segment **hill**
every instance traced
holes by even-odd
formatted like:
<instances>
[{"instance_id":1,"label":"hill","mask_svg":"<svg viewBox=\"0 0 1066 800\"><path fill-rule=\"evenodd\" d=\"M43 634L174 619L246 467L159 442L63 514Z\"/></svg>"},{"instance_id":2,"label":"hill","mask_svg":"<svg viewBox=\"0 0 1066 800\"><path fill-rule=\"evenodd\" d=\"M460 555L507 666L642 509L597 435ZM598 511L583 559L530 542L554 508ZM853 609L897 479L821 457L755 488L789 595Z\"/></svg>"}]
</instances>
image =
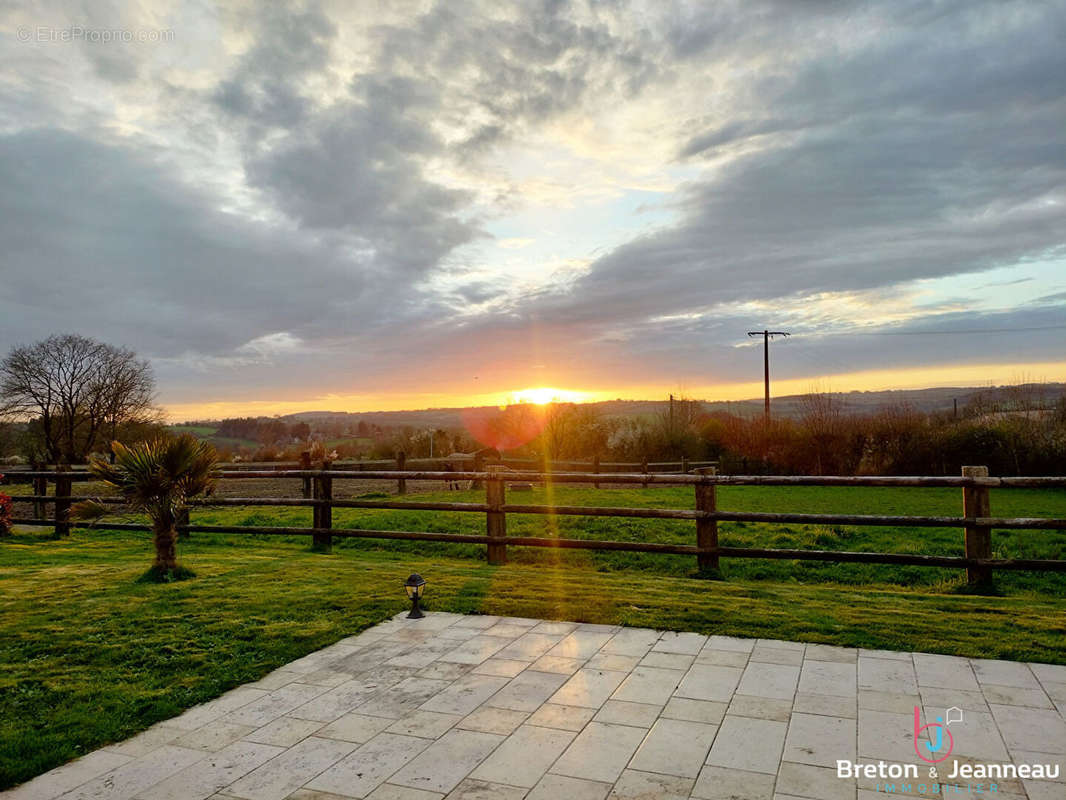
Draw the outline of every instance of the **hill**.
<instances>
[{"instance_id":1,"label":"hill","mask_svg":"<svg viewBox=\"0 0 1066 800\"><path fill-rule=\"evenodd\" d=\"M960 410L977 401L990 408L1013 407L1024 404L1031 408L1047 408L1066 395L1066 383L1047 383L994 387L957 387L836 393L829 393L844 414L870 414L901 406L926 413L951 412L956 402ZM280 417L285 422L307 422L312 425L325 422L364 422L382 427L449 428L461 426L463 408L431 408L431 409L353 413L330 411L301 412ZM607 417L635 417L656 415L668 410L668 400L628 400L619 399L588 404ZM739 401L698 401L706 412L725 412L747 417L763 413L762 397ZM803 415L808 395L789 395L772 398L775 416L797 418Z\"/></svg>"}]
</instances>

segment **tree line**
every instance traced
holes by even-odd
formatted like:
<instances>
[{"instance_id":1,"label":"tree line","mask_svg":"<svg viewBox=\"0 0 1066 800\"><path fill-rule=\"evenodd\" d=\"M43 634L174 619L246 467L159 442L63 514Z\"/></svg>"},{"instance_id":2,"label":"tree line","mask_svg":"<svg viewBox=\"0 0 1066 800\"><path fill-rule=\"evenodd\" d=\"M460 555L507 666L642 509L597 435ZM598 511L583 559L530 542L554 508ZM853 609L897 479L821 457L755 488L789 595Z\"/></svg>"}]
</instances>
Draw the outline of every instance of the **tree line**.
<instances>
[{"instance_id":1,"label":"tree line","mask_svg":"<svg viewBox=\"0 0 1066 800\"><path fill-rule=\"evenodd\" d=\"M251 457L260 460L295 460L312 445L335 458L392 458L401 451L409 458L441 457L491 446L510 457L562 461L639 461L718 460L723 471L733 473L954 475L967 464L987 465L994 474L1066 474L1066 396L1050 402L1037 385L1029 384L996 393L979 394L964 407L950 413L927 413L902 405L867 414L850 413L833 394L813 393L805 398L798 416L773 420L705 410L700 402L680 398L661 413L634 417L607 416L593 406L568 403L514 405L503 409L468 409L461 426L424 430L328 420L312 424L264 417L229 418L213 424L213 438L248 440L259 444ZM154 405L155 382L150 365L130 351L70 333L12 349L0 363L0 429L0 456L18 452L35 464L84 463L91 453L109 453L112 440L129 444L156 438L166 431L160 411ZM222 444L219 458L229 461L233 455Z\"/></svg>"}]
</instances>

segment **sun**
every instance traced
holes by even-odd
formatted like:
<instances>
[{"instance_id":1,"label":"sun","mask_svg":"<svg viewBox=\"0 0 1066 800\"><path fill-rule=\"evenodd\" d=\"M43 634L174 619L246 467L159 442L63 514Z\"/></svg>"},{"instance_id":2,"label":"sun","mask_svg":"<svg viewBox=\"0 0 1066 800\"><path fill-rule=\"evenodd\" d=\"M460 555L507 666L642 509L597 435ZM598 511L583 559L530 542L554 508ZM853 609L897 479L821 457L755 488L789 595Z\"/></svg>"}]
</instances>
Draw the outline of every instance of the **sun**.
<instances>
[{"instance_id":1,"label":"sun","mask_svg":"<svg viewBox=\"0 0 1066 800\"><path fill-rule=\"evenodd\" d=\"M535 387L515 391L511 393L512 403L527 403L539 405L544 405L555 402L582 402L585 398L585 393L548 387Z\"/></svg>"}]
</instances>

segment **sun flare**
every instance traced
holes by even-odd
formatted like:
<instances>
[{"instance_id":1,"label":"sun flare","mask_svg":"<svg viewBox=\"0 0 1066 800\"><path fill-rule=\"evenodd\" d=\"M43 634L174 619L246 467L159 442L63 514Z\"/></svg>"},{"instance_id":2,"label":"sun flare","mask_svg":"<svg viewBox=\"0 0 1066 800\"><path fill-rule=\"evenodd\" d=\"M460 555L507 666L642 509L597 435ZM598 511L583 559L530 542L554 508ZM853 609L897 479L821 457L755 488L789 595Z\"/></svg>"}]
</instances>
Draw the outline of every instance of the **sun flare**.
<instances>
[{"instance_id":1,"label":"sun flare","mask_svg":"<svg viewBox=\"0 0 1066 800\"><path fill-rule=\"evenodd\" d=\"M587 399L585 393L548 387L535 387L515 391L511 393L511 403L523 403L543 405L555 402L582 402Z\"/></svg>"}]
</instances>

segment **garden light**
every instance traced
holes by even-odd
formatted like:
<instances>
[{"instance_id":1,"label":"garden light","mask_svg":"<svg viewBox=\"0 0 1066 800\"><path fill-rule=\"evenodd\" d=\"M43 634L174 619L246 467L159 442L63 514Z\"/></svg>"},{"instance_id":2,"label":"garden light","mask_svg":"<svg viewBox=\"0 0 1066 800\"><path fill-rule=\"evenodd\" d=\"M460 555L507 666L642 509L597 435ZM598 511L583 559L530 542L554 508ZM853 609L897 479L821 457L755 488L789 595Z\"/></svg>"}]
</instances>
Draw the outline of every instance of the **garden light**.
<instances>
[{"instance_id":1,"label":"garden light","mask_svg":"<svg viewBox=\"0 0 1066 800\"><path fill-rule=\"evenodd\" d=\"M420 608L420 600L425 590L426 582L424 578L417 573L413 573L407 579L404 584L405 591L412 602L412 607L411 611L407 616L408 619L417 619L425 617Z\"/></svg>"}]
</instances>

